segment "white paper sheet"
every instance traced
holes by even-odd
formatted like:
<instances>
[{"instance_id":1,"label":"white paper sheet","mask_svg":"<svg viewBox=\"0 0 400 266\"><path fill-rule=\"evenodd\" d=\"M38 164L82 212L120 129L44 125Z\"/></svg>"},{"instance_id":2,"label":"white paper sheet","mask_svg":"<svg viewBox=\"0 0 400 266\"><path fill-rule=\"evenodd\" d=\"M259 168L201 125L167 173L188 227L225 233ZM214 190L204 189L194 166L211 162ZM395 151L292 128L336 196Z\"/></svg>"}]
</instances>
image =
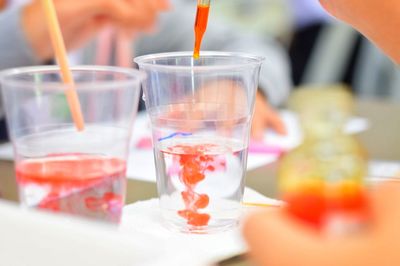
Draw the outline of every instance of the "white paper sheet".
<instances>
[{"instance_id":1,"label":"white paper sheet","mask_svg":"<svg viewBox=\"0 0 400 266\"><path fill-rule=\"evenodd\" d=\"M117 227L107 225L73 217L56 215L31 209L22 209L16 205L0 201L0 231L1 239L0 243L1 265L16 266L36 265L45 266L71 266L75 265L96 266L106 266L117 265L132 266L136 265L145 266L171 266L182 265L203 266L208 265L209 259L198 257L195 251L188 250L182 253L178 242L173 247L169 241L163 241L158 237L152 237L148 234L136 231L134 235L123 231L119 232Z\"/></svg>"},{"instance_id":2,"label":"white paper sheet","mask_svg":"<svg viewBox=\"0 0 400 266\"><path fill-rule=\"evenodd\" d=\"M225 259L243 253L247 251L247 247L242 237L241 231L240 227L220 233L208 234L185 234L169 230L164 226L160 211L159 204L157 199L152 199L144 201L138 202L124 207L122 222L119 230L127 236L130 236L136 239L147 235L152 239L157 239L162 243L168 243L171 248L171 252L180 253L184 254L188 251L195 251L193 255L193 260L199 258L210 262L210 263ZM271 205L279 206L282 202L272 199L266 197L254 190L245 187L244 198L242 199L246 202L252 202L263 203ZM244 207L242 220L251 212L255 210L253 207ZM142 240L146 243L146 239Z\"/></svg>"}]
</instances>

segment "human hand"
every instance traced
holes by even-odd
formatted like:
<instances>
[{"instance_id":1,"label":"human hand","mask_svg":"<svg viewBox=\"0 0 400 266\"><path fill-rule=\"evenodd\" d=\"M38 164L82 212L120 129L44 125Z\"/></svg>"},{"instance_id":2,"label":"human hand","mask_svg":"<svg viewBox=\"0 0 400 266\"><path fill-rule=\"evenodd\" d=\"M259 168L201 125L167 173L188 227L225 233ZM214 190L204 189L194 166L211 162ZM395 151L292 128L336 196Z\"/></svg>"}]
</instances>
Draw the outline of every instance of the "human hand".
<instances>
[{"instance_id":1,"label":"human hand","mask_svg":"<svg viewBox=\"0 0 400 266\"><path fill-rule=\"evenodd\" d=\"M251 137L256 140L262 140L266 129L270 128L276 131L277 133L285 135L287 132L286 128L281 118L277 112L268 104L267 100L262 93L258 90L256 97L255 106L255 110L252 123L251 133Z\"/></svg>"},{"instance_id":2,"label":"human hand","mask_svg":"<svg viewBox=\"0 0 400 266\"><path fill-rule=\"evenodd\" d=\"M320 2L325 9L334 16L350 24L377 44L390 56L398 63L400 63L400 52L399 48L400 38L398 32L398 28L400 24L400 2L397 0L386 0L383 2L379 0L320 0Z\"/></svg>"},{"instance_id":3,"label":"human hand","mask_svg":"<svg viewBox=\"0 0 400 266\"><path fill-rule=\"evenodd\" d=\"M351 266L380 265L391 266L400 265L400 254L397 249L400 244L400 209L398 205L393 203L400 201L400 182L389 182L373 189L371 196L371 221L367 228L358 234L336 237L322 235L303 224L291 218L281 210L276 211L272 210L259 213L250 217L244 225L244 235L250 247L250 254L256 263L265 266L270 265L289 266L296 265L319 266L328 266L332 265Z\"/></svg>"},{"instance_id":4,"label":"human hand","mask_svg":"<svg viewBox=\"0 0 400 266\"><path fill-rule=\"evenodd\" d=\"M166 120L184 121L182 130L190 131L200 129L206 127L205 124L209 126L211 121L215 124L211 125L221 131L226 131L228 134L239 123L245 123L249 122L250 115L249 104L245 90L242 83L234 80L223 79L206 82L198 86L200 87L193 91L184 91L175 97L176 104L169 105L167 110L165 110L158 115L159 120Z\"/></svg>"},{"instance_id":5,"label":"human hand","mask_svg":"<svg viewBox=\"0 0 400 266\"><path fill-rule=\"evenodd\" d=\"M0 0L0 10L1 12L2 8L3 10L6 5L6 1L4 0Z\"/></svg>"},{"instance_id":6,"label":"human hand","mask_svg":"<svg viewBox=\"0 0 400 266\"><path fill-rule=\"evenodd\" d=\"M184 109L182 105L177 105L165 114L170 119L186 119L185 128L193 130L202 126L201 121L206 121L211 119L224 122L219 124L219 130L225 129L228 133L233 128L238 121L246 114L249 107L245 90L240 83L228 80L218 80L206 84L197 91L194 96L194 101L188 99L182 101L188 103L184 105ZM262 93L258 91L256 95L255 106L255 111L252 122L251 134L252 138L258 140L262 139L266 128L271 128L280 134L286 134L287 132L284 124L279 115L268 103Z\"/></svg>"},{"instance_id":7,"label":"human hand","mask_svg":"<svg viewBox=\"0 0 400 266\"><path fill-rule=\"evenodd\" d=\"M198 84L194 90L189 89L185 86L177 86L176 91L166 97L171 97L172 104L164 105L162 109L157 111L157 124L161 125L174 123L177 130L187 133L196 132L204 130L214 130L221 136L231 137L235 136L239 138L247 139L248 135L248 127L250 123L251 108L252 99L241 81L228 79L218 79L214 80L209 80Z\"/></svg>"},{"instance_id":8,"label":"human hand","mask_svg":"<svg viewBox=\"0 0 400 266\"><path fill-rule=\"evenodd\" d=\"M95 36L98 31L107 25L111 25L116 28L122 30L143 31L152 28L159 13L169 8L169 0L121 0L117 1L103 0L87 0L81 1L59 0L54 0L55 6L66 46L70 50L81 46ZM40 0L35 0L26 6L22 13L22 19L21 23L25 34L32 48L40 60L47 60L53 57L53 52L41 2Z\"/></svg>"}]
</instances>

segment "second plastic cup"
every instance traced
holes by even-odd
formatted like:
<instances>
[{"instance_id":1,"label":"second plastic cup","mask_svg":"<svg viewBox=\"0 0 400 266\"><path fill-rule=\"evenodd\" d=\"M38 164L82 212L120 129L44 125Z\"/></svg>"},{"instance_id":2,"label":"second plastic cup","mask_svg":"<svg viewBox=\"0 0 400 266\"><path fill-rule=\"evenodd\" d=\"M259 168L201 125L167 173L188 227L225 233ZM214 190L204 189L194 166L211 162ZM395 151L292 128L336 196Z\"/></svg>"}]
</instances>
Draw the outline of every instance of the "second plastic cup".
<instances>
[{"instance_id":1,"label":"second plastic cup","mask_svg":"<svg viewBox=\"0 0 400 266\"><path fill-rule=\"evenodd\" d=\"M16 175L21 202L25 206L116 223L120 220L125 197L126 183L126 162L132 123L136 114L141 82L145 75L136 70L108 67L87 66L71 68L75 83L74 88L79 98L85 123L85 129L78 132L71 119L70 112L66 99L66 92L70 87L62 83L58 67L33 67L8 70L0 75L4 103L10 135L14 146Z\"/></svg>"},{"instance_id":2,"label":"second plastic cup","mask_svg":"<svg viewBox=\"0 0 400 266\"><path fill-rule=\"evenodd\" d=\"M226 230L237 224L240 213L247 159L247 151L251 121L262 58L243 54L211 52L203 52L200 60L193 60L191 51L143 56L135 59L140 69L147 73L148 79L144 84L144 92L147 110L150 116L152 126L158 189L161 207L166 223L169 227L183 232L204 233Z\"/></svg>"}]
</instances>

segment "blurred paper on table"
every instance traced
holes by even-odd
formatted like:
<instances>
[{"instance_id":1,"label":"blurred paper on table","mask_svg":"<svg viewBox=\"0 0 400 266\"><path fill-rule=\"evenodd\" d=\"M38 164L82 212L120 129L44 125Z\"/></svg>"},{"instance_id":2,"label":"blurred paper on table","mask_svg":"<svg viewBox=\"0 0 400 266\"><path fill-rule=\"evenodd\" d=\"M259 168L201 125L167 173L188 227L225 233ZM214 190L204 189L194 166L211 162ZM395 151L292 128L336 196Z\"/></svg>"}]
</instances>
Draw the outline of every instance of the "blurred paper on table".
<instances>
[{"instance_id":1,"label":"blurred paper on table","mask_svg":"<svg viewBox=\"0 0 400 266\"><path fill-rule=\"evenodd\" d=\"M2 264L18 266L31 265L41 265L45 266L56 265L86 265L90 266L113 265L169 266L182 265L203 266L245 252L247 248L241 236L240 228L216 234L185 234L173 232L165 228L161 222L160 211L157 198L140 202L125 206L122 222L118 229L101 223L96 223L71 217L56 216L52 214L31 210L21 209L17 206L0 201L0 233L3 241L0 241L0 252ZM251 189L245 188L244 201L258 202L277 206L281 203L275 199L270 199ZM20 256L22 250L24 255Z\"/></svg>"},{"instance_id":2,"label":"blurred paper on table","mask_svg":"<svg viewBox=\"0 0 400 266\"><path fill-rule=\"evenodd\" d=\"M284 110L280 112L281 118L282 118L287 129L287 135L279 135L274 132L268 129L264 137L264 142L265 146L278 147L285 150L289 150L294 148L300 144L303 138L301 129L299 121L297 116L294 112ZM349 134L356 134L365 131L369 128L369 123L366 118L356 117L352 117L347 123L344 129L345 132Z\"/></svg>"},{"instance_id":3,"label":"blurred paper on table","mask_svg":"<svg viewBox=\"0 0 400 266\"><path fill-rule=\"evenodd\" d=\"M196 261L191 260L196 253L189 250L182 254L178 254L178 250L174 250L167 242L161 242L160 238L152 237L147 234L136 232L135 237L131 235L120 232L115 228L102 223L96 223L70 217L61 216L30 210L22 209L18 206L0 201L0 233L1 237L0 248L1 265L16 266L36 265L47 266L56 265L60 266L83 265L90 266L127 265L156 266L195 265L200 266L206 265L205 260L199 257Z\"/></svg>"},{"instance_id":4,"label":"blurred paper on table","mask_svg":"<svg viewBox=\"0 0 400 266\"><path fill-rule=\"evenodd\" d=\"M298 120L295 114L289 111L282 111L281 115L288 130L288 134L284 136L279 135L272 131L268 130L265 135L263 142L259 143L255 146L258 150L251 153L252 147L249 147L250 152L248 157L247 170L252 170L275 161L278 159L279 153L275 152L278 148L284 151L289 150L297 146L302 141L302 136ZM137 179L145 181L155 182L156 178L153 153L151 146L151 129L147 114L143 112L138 114L134 124L133 135L131 143L131 153L128 162L128 171L127 176L133 179ZM350 120L346 126L347 133L358 133L367 130L369 125L367 119L354 117ZM13 152L11 143L0 144L0 159L5 160L13 160Z\"/></svg>"}]
</instances>

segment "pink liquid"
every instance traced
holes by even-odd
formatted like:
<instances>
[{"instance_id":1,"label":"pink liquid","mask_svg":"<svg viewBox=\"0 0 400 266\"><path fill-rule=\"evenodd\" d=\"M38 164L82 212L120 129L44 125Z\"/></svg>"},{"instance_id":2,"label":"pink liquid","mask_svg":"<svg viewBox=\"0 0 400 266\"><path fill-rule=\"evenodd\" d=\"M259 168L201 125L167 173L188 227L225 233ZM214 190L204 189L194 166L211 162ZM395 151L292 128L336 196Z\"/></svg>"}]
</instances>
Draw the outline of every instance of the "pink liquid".
<instances>
[{"instance_id":1,"label":"pink liquid","mask_svg":"<svg viewBox=\"0 0 400 266\"><path fill-rule=\"evenodd\" d=\"M218 146L214 144L200 144L196 145L177 145L169 148L164 153L171 155L178 164L180 180L185 185L185 190L181 192L182 199L185 205L185 209L179 210L178 215L187 220L187 225L198 226L207 226L211 217L208 213L204 213L203 209L207 208L209 204L209 195L204 193L200 194L195 191L196 185L197 185L206 178L206 172L214 172L217 168L221 168L224 170L226 166L225 160L220 160L219 155L211 155L205 154L210 150L214 149Z\"/></svg>"},{"instance_id":2,"label":"pink liquid","mask_svg":"<svg viewBox=\"0 0 400 266\"><path fill-rule=\"evenodd\" d=\"M155 148L155 152L159 194L162 213L168 227L182 232L199 233L218 232L236 226L240 213L240 203L244 187L244 171L246 163L247 151L240 142L234 140L222 138L216 139L207 139L188 136L184 138L174 138L161 141Z\"/></svg>"},{"instance_id":3,"label":"pink liquid","mask_svg":"<svg viewBox=\"0 0 400 266\"><path fill-rule=\"evenodd\" d=\"M107 221L116 223L120 221L124 200L124 196L126 185L125 177L126 165L125 161L119 159L102 156L81 154L62 154L49 156L39 159L29 159L19 162L16 167L16 174L22 201L29 206L47 210L75 215Z\"/></svg>"}]
</instances>

